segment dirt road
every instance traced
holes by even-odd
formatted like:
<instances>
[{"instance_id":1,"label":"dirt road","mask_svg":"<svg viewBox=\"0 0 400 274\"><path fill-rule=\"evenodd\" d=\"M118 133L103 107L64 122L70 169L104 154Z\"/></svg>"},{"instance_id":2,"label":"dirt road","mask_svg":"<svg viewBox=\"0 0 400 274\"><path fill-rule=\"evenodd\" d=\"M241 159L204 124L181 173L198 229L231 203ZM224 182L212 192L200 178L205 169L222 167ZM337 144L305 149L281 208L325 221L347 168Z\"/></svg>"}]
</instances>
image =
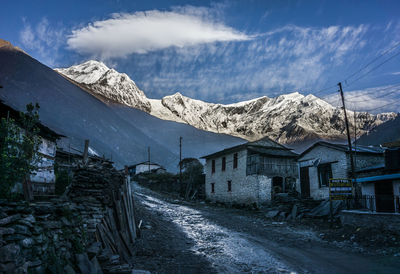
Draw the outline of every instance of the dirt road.
<instances>
[{"instance_id":1,"label":"dirt road","mask_svg":"<svg viewBox=\"0 0 400 274\"><path fill-rule=\"evenodd\" d=\"M169 199L148 190L135 185L137 214L143 221L142 237L137 244L137 255L134 262L136 268L149 270L154 273L400 273L400 258L391 256L381 257L365 255L331 245L321 240L312 231L297 229L287 226L283 223L262 220L254 217L254 214L239 210L213 207L205 204L193 204Z\"/></svg>"}]
</instances>

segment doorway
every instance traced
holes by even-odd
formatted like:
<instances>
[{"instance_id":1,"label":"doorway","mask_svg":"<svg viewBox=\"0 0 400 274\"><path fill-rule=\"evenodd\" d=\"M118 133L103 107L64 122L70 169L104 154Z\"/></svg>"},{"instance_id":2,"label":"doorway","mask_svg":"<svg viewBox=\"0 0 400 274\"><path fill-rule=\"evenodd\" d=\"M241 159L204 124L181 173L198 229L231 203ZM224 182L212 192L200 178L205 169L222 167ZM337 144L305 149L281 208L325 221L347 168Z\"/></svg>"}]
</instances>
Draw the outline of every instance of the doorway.
<instances>
[{"instance_id":1,"label":"doorway","mask_svg":"<svg viewBox=\"0 0 400 274\"><path fill-rule=\"evenodd\" d=\"M310 190L309 171L309 167L301 167L300 170L300 178L301 196L303 198L309 198L310 196Z\"/></svg>"},{"instance_id":2,"label":"doorway","mask_svg":"<svg viewBox=\"0 0 400 274\"><path fill-rule=\"evenodd\" d=\"M276 176L272 178L272 189L273 193L283 193L284 191L283 177Z\"/></svg>"},{"instance_id":3,"label":"doorway","mask_svg":"<svg viewBox=\"0 0 400 274\"><path fill-rule=\"evenodd\" d=\"M379 181L375 183L375 189L376 207L376 211L379 212L393 212L395 211L394 204L393 185L392 181Z\"/></svg>"}]
</instances>

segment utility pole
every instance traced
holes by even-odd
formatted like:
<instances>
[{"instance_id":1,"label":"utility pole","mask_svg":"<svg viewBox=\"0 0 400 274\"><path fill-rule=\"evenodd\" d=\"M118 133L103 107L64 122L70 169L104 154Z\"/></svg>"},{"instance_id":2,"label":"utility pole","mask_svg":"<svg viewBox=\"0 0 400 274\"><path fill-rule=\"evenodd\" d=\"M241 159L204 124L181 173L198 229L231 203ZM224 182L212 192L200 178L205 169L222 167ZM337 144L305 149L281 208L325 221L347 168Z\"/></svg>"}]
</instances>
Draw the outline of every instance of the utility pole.
<instances>
[{"instance_id":1,"label":"utility pole","mask_svg":"<svg viewBox=\"0 0 400 274\"><path fill-rule=\"evenodd\" d=\"M353 154L351 140L348 121L344 98L342 86L341 82L339 82L338 85L340 90L339 90L341 97L344 113L345 119L345 123L347 134L348 143L350 160L351 174L350 176L352 180L353 179L355 178L355 171L354 167ZM356 184L354 187L355 189L355 194L357 197L358 192Z\"/></svg>"},{"instance_id":2,"label":"utility pole","mask_svg":"<svg viewBox=\"0 0 400 274\"><path fill-rule=\"evenodd\" d=\"M148 148L148 170L150 173L151 168L150 170L150 145Z\"/></svg>"},{"instance_id":3,"label":"utility pole","mask_svg":"<svg viewBox=\"0 0 400 274\"><path fill-rule=\"evenodd\" d=\"M182 177L182 137L180 137L179 140L179 147L180 151L179 162L179 171L180 169L179 177L181 193L183 192Z\"/></svg>"},{"instance_id":4,"label":"utility pole","mask_svg":"<svg viewBox=\"0 0 400 274\"><path fill-rule=\"evenodd\" d=\"M89 141L87 138L85 141L83 156L82 157L84 166L85 165L87 165L88 161L88 155L89 145Z\"/></svg>"}]
</instances>

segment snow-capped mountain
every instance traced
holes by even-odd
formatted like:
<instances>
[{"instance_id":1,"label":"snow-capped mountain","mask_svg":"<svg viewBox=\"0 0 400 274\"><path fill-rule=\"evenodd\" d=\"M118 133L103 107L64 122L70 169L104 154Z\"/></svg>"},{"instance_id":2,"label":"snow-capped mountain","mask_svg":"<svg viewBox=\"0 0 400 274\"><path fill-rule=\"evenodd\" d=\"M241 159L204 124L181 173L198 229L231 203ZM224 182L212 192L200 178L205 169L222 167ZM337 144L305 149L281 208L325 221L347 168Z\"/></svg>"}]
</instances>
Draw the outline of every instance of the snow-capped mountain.
<instances>
[{"instance_id":1,"label":"snow-capped mountain","mask_svg":"<svg viewBox=\"0 0 400 274\"><path fill-rule=\"evenodd\" d=\"M191 99L178 93L171 96L167 96L162 99L162 104L178 117L190 124L200 129L243 137L252 140L267 136L282 143L290 143L313 139L343 139L345 135L344 116L343 111L312 95L305 96L296 92L272 98L264 97L229 105L213 104ZM393 119L396 115L392 113L373 115L359 111L356 115L358 135L386 121ZM349 113L350 127L354 129L354 113Z\"/></svg>"},{"instance_id":2,"label":"snow-capped mountain","mask_svg":"<svg viewBox=\"0 0 400 274\"><path fill-rule=\"evenodd\" d=\"M208 103L186 97L179 93L165 97L160 100L154 99L148 99L145 95L126 74L121 74L97 61L89 61L83 64L64 69L56 69L62 74L86 86L95 93L122 104L141 109L159 118L188 124L203 130L219 133L223 133L251 140L258 139L267 136L282 143L292 143L315 139L327 139L336 140L345 138L345 131L343 111L312 95L305 96L297 92L287 94L272 98L266 96L243 102L228 105ZM386 113L374 115L363 112L356 112L356 127L358 136L383 123L396 117L396 113ZM349 113L350 126L354 129L354 113ZM101 80L108 76L107 81Z\"/></svg>"},{"instance_id":3,"label":"snow-capped mountain","mask_svg":"<svg viewBox=\"0 0 400 274\"><path fill-rule=\"evenodd\" d=\"M116 102L148 112L151 112L151 104L145 95L128 76L127 74L121 73L109 68L103 63L91 60L81 64L64 69L55 69L56 71L81 84L83 87L88 89L94 93Z\"/></svg>"},{"instance_id":4,"label":"snow-capped mountain","mask_svg":"<svg viewBox=\"0 0 400 274\"><path fill-rule=\"evenodd\" d=\"M19 111L24 111L27 103L40 103L40 122L65 137L58 141L58 146L72 152L83 151L84 140L89 139L91 148L98 154L114 161L118 168L147 160L149 146L151 150L151 160L160 164L170 171L177 172L179 159L179 141L182 136L182 158L191 157L197 158L231 146L239 145L246 140L227 135L203 131L186 124L162 120L151 115L141 110L107 100L99 100L100 96L93 96L93 92L80 88L84 85L97 82L109 69L105 67L99 67L95 70L99 75L89 73L79 80L87 83L77 85L74 81L66 79L52 69L42 64L8 42L0 39L0 83L2 87L0 91L0 101ZM94 77L89 80L88 75ZM108 92L113 89L105 89ZM126 82L129 87L131 83Z\"/></svg>"}]
</instances>

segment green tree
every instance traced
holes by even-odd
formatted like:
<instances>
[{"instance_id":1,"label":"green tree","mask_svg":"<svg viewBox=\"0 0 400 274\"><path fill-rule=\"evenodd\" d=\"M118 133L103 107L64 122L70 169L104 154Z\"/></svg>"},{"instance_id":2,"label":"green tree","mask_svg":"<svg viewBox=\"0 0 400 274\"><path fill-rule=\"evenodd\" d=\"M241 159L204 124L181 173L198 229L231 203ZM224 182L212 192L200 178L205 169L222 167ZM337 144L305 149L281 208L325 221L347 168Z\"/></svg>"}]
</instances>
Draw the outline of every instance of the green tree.
<instances>
[{"instance_id":1,"label":"green tree","mask_svg":"<svg viewBox=\"0 0 400 274\"><path fill-rule=\"evenodd\" d=\"M11 198L11 190L17 182L23 182L29 174L33 173L36 169L36 164L38 160L37 151L39 146L40 140L38 136L39 128L38 130L39 116L38 112L39 108L39 105L28 104L26 107L26 113L20 113L20 117L15 120L10 118L1 118L0 125L0 198Z\"/></svg>"},{"instance_id":2,"label":"green tree","mask_svg":"<svg viewBox=\"0 0 400 274\"><path fill-rule=\"evenodd\" d=\"M187 200L192 192L193 196L197 190L197 189L202 182L203 182L202 177L203 179L202 173L203 175L203 166L198 159L194 158L186 158L181 161L182 169L183 180L186 184L185 197Z\"/></svg>"}]
</instances>

